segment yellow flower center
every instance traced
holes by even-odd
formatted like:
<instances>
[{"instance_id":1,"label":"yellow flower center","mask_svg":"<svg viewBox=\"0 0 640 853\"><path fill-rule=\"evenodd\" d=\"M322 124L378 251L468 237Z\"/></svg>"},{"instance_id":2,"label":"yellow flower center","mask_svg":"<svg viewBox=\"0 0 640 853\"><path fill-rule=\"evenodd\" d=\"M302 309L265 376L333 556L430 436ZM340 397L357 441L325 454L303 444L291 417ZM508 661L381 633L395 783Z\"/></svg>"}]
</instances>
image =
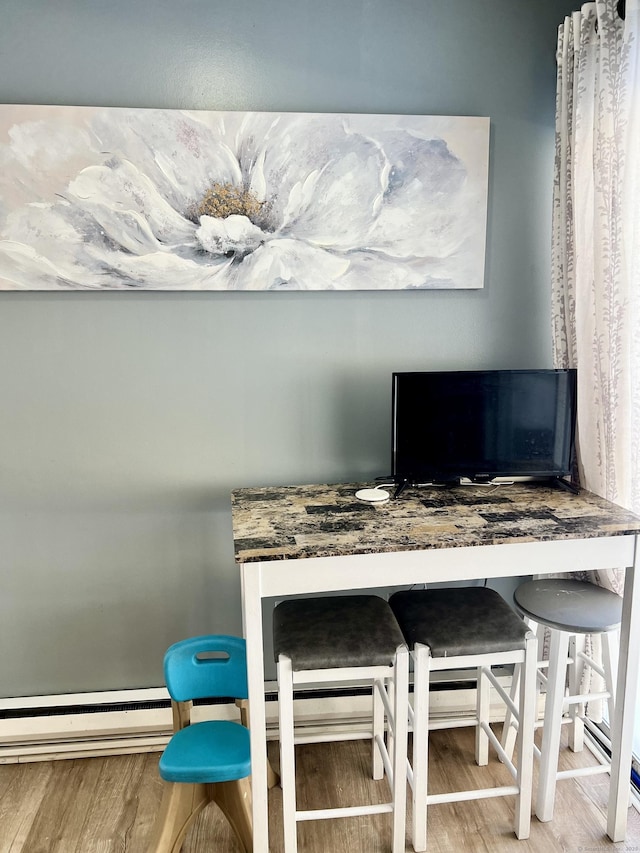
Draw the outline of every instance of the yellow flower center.
<instances>
[{"instance_id":1,"label":"yellow flower center","mask_svg":"<svg viewBox=\"0 0 640 853\"><path fill-rule=\"evenodd\" d=\"M204 215L210 216L219 219L223 219L233 215L243 215L253 221L258 217L264 205L251 190L246 189L227 183L214 183L205 193L199 203L195 205L194 214L197 219Z\"/></svg>"}]
</instances>

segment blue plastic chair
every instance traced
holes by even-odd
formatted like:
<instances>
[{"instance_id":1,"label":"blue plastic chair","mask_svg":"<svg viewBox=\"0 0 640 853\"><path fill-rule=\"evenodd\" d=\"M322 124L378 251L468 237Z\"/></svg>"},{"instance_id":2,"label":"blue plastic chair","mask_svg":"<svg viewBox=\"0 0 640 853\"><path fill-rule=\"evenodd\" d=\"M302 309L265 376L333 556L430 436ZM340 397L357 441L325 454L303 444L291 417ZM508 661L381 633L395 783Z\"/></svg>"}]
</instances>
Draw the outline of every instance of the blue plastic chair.
<instances>
[{"instance_id":1,"label":"blue plastic chair","mask_svg":"<svg viewBox=\"0 0 640 853\"><path fill-rule=\"evenodd\" d=\"M244 639L222 635L207 635L184 640L171 646L165 654L164 665L166 684L172 699L174 732L160 760L159 767L160 774L167 784L149 853L179 853L185 836L193 819L210 802L216 802L230 823L244 851L250 852L253 848L252 835L250 770L250 745L248 728L238 722L219 720L190 723L192 700L204 698L226 697L247 702L246 648Z\"/></svg>"}]
</instances>

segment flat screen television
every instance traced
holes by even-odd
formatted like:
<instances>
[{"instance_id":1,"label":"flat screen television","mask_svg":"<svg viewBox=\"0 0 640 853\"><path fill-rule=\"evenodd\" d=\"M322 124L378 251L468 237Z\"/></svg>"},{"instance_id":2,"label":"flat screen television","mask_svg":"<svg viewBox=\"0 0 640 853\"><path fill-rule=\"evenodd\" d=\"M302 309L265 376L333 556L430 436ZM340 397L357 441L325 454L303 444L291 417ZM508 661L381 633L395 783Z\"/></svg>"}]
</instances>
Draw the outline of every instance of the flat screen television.
<instances>
[{"instance_id":1,"label":"flat screen television","mask_svg":"<svg viewBox=\"0 0 640 853\"><path fill-rule=\"evenodd\" d=\"M456 483L463 479L479 482L515 477L561 478L570 473L576 417L576 371L572 369L540 369L536 370L489 370L434 372L396 372L392 378L392 474L399 491L407 485Z\"/></svg>"}]
</instances>

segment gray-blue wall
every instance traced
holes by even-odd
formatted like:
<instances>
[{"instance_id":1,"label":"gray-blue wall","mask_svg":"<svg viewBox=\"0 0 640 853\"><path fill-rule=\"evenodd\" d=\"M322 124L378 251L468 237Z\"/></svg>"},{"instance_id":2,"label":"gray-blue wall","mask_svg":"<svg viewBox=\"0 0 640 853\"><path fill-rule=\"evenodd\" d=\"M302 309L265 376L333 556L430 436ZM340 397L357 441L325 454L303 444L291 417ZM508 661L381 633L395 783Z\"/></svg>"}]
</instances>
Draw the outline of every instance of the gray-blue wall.
<instances>
[{"instance_id":1,"label":"gray-blue wall","mask_svg":"<svg viewBox=\"0 0 640 853\"><path fill-rule=\"evenodd\" d=\"M240 632L239 575L232 556L229 492L236 485L365 480L389 471L390 377L392 370L550 366L550 222L557 24L575 4L558 0L320 0L135 0L56 0L4 0L0 16L0 102L251 110L485 115L492 117L486 284L483 291L380 293L0 293L0 694L6 696L158 685L162 683L161 658L168 643L200 631Z\"/></svg>"}]
</instances>

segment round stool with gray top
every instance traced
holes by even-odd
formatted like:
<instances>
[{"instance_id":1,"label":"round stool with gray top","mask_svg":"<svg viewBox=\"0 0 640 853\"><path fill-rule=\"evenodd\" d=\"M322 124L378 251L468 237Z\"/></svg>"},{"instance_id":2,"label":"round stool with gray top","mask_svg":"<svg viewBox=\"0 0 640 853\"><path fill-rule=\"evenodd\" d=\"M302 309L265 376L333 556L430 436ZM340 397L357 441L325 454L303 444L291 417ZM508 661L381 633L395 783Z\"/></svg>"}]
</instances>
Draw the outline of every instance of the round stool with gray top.
<instances>
[{"instance_id":1,"label":"round stool with gray top","mask_svg":"<svg viewBox=\"0 0 640 853\"><path fill-rule=\"evenodd\" d=\"M550 631L548 674L539 673L539 680L546 685L546 695L541 749L536 751L540 759L540 767L536 807L538 820L549 821L553 816L556 784L557 780L574 776L610 771L610 764L603 759L600 764L591 767L558 772L561 727L565 709L569 712L563 719L572 725L570 744L574 751L581 750L585 717L584 702L607 699L610 717L613 721L617 667L618 635L622 613L622 599L613 592L590 583L573 579L543 578L523 583L514 592L515 604L526 620ZM605 691L580 693L585 666L603 678ZM602 641L602 666L584 652L584 639L587 634L601 635ZM503 743L508 740L513 722L507 718ZM547 662L541 661L540 668L546 667ZM569 695L565 695L568 680ZM517 673L513 679L517 685Z\"/></svg>"},{"instance_id":2,"label":"round stool with gray top","mask_svg":"<svg viewBox=\"0 0 640 853\"><path fill-rule=\"evenodd\" d=\"M297 822L304 821L392 812L392 853L404 853L405 848L408 705L408 651L401 631L387 602L376 595L349 595L284 600L274 608L273 629L274 653L278 666L278 679L281 773L283 800L284 848L287 853L297 851ZM373 779L381 779L386 771L391 789L391 800L383 804L298 811L296 804L295 744L336 740L360 739L364 737L373 740ZM293 685L369 681L372 685L372 724L366 731L315 735L294 734ZM385 714L388 722L388 736L385 744Z\"/></svg>"},{"instance_id":3,"label":"round stool with gray top","mask_svg":"<svg viewBox=\"0 0 640 853\"><path fill-rule=\"evenodd\" d=\"M413 846L416 851L425 851L427 846L427 807L433 804L511 795L516 797L514 830L518 838L529 838L533 769L533 749L537 648L536 636L496 591L485 587L453 587L418 590L403 590L391 596L389 603L396 616L413 656L414 666L414 705L410 714L413 719L413 756L410 780L413 796ZM488 764L488 748L491 743L513 776L514 784L440 794L428 794L428 730L435 727L429 720L430 672L473 668L477 689L476 716L458 721L462 725L476 725L476 761L480 766ZM490 690L492 685L519 721L517 768L512 764L489 724ZM492 671L491 666L518 664L524 669L523 685L517 708ZM450 728L453 722L446 720L444 725Z\"/></svg>"}]
</instances>

